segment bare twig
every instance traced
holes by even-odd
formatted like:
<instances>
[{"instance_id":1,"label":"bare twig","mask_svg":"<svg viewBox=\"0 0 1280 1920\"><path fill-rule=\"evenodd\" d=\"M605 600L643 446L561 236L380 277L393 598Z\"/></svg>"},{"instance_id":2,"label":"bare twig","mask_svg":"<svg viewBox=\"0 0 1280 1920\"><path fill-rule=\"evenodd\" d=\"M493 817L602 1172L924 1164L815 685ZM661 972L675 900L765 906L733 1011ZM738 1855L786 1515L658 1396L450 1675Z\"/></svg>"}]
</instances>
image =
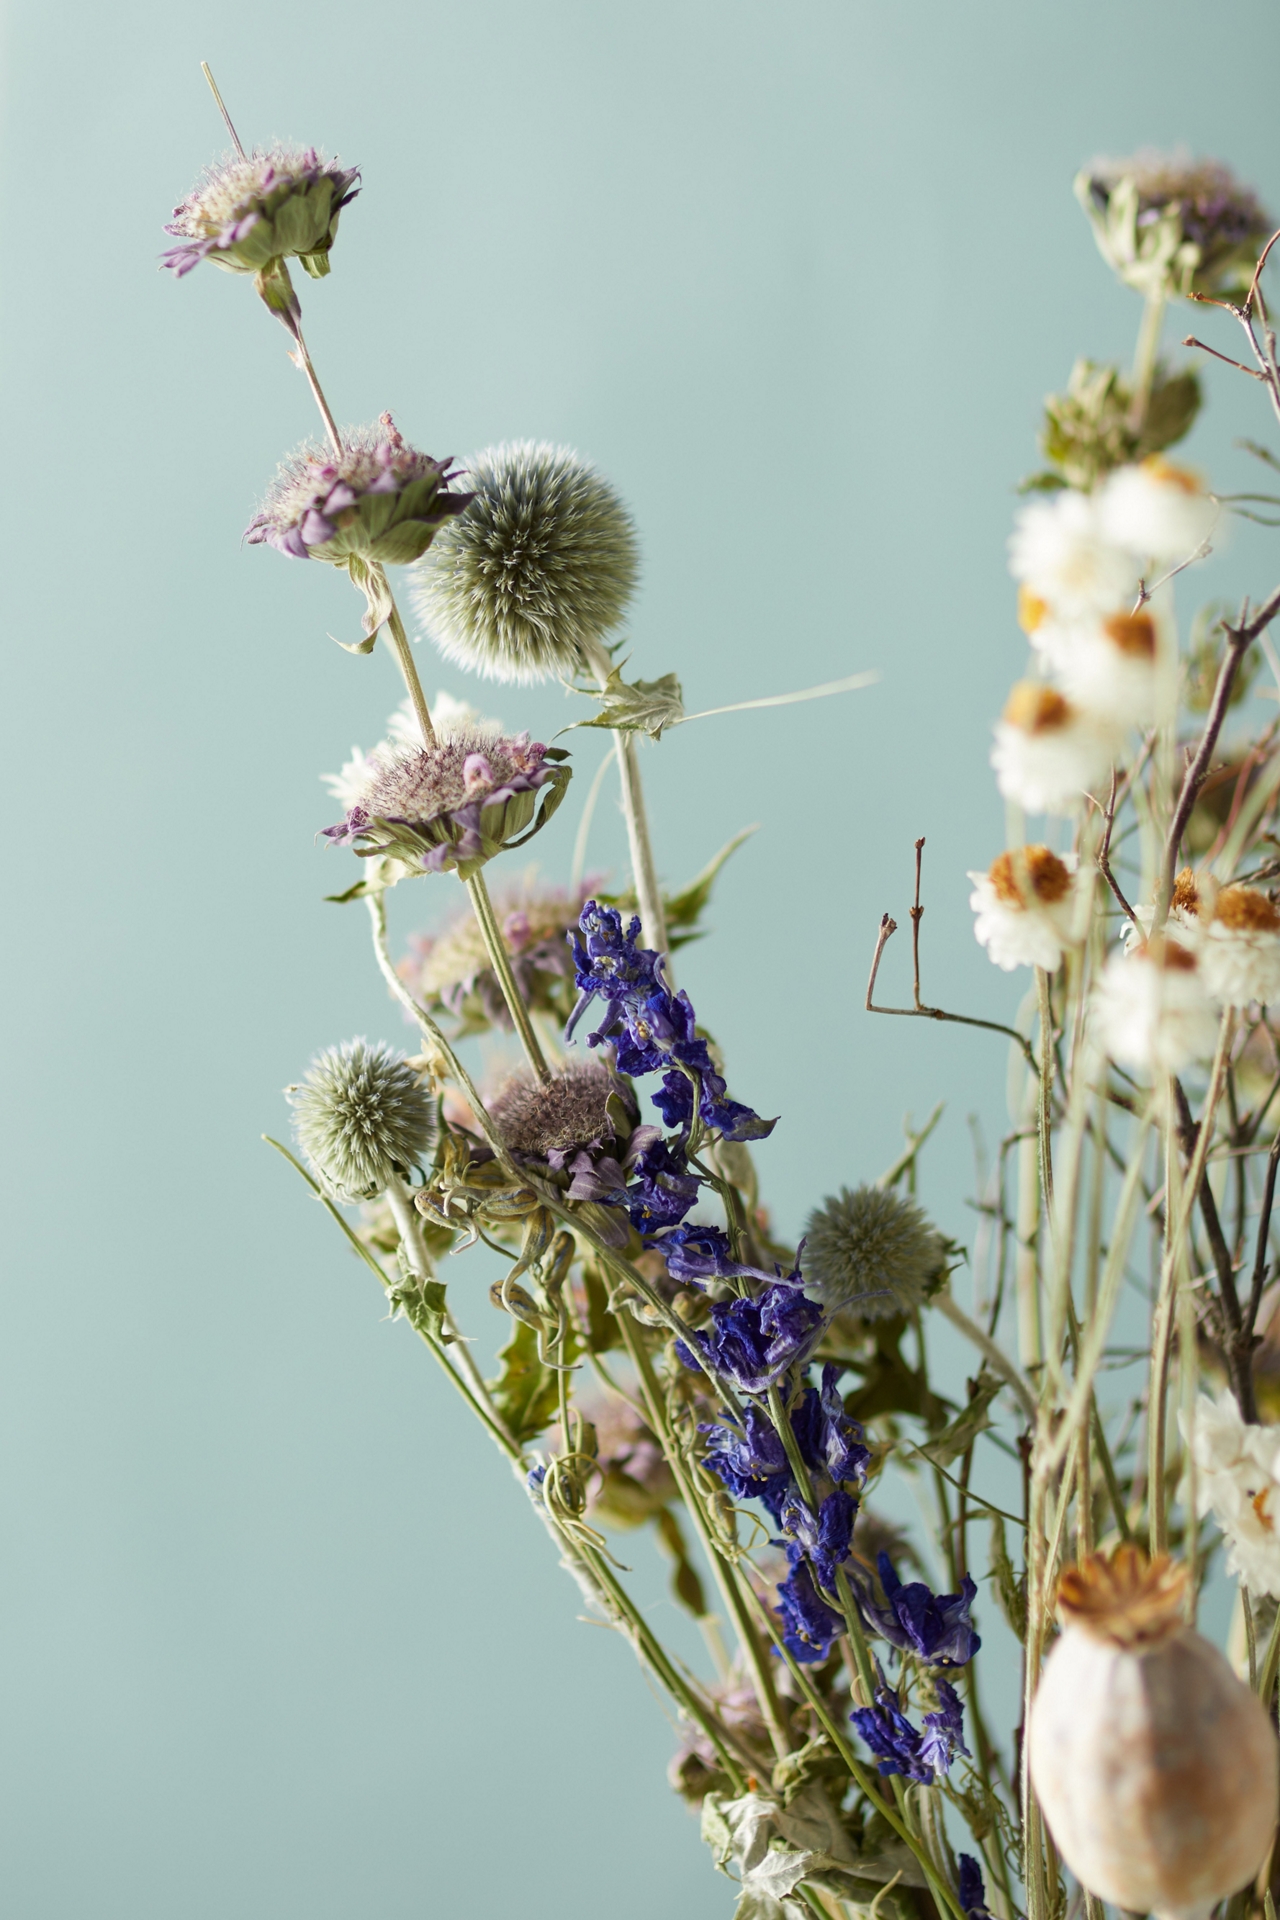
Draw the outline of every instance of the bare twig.
<instances>
[{"instance_id":1,"label":"bare twig","mask_svg":"<svg viewBox=\"0 0 1280 1920\"><path fill-rule=\"evenodd\" d=\"M913 977L913 991L914 1007L917 1012L924 1011L920 990L920 973L919 950L920 924L924 910L920 900L922 863L922 853L926 838L922 836L915 841L915 892L914 903L910 913L912 925Z\"/></svg>"},{"instance_id":2,"label":"bare twig","mask_svg":"<svg viewBox=\"0 0 1280 1920\"><path fill-rule=\"evenodd\" d=\"M904 1017L922 1017L942 1022L960 1024L1005 1035L1019 1046L1030 1068L1038 1077L1039 1069L1029 1041L1014 1029L1004 1024L958 1014L922 1004L919 991L918 940L919 920L924 910L919 901L920 860L924 842L923 837L915 843L917 876L916 904L911 911L913 924L913 950L915 958L914 989L915 1005L910 1008L896 1008L874 1005L874 991L883 952L889 939L897 929L897 924L887 912L882 915L866 993L865 1010L870 1013Z\"/></svg>"},{"instance_id":3,"label":"bare twig","mask_svg":"<svg viewBox=\"0 0 1280 1920\"><path fill-rule=\"evenodd\" d=\"M1117 774L1113 766L1109 799L1105 812L1105 828L1097 859L1098 868L1116 900L1127 917L1136 927L1139 923L1135 912L1117 883L1110 864L1110 847L1117 806Z\"/></svg>"},{"instance_id":4,"label":"bare twig","mask_svg":"<svg viewBox=\"0 0 1280 1920\"><path fill-rule=\"evenodd\" d=\"M1265 383L1266 378L1265 374L1248 367L1241 362L1216 350L1194 336L1188 335L1183 338L1181 345L1203 351L1231 367L1244 373L1249 377Z\"/></svg>"},{"instance_id":5,"label":"bare twig","mask_svg":"<svg viewBox=\"0 0 1280 1920\"><path fill-rule=\"evenodd\" d=\"M1252 1345L1267 1272L1270 1223L1275 1193L1278 1166L1280 1166L1280 1131L1269 1152L1261 1209L1259 1216L1255 1258L1249 1302L1242 1331Z\"/></svg>"}]
</instances>

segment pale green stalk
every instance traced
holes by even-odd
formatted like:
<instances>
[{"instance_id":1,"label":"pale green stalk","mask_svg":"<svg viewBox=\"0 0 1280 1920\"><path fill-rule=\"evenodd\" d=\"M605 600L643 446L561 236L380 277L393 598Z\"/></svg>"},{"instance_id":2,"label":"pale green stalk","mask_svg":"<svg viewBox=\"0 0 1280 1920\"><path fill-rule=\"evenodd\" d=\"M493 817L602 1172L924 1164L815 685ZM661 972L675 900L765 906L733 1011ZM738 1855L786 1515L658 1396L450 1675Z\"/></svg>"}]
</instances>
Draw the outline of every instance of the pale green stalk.
<instances>
[{"instance_id":1,"label":"pale green stalk","mask_svg":"<svg viewBox=\"0 0 1280 1920\"><path fill-rule=\"evenodd\" d=\"M632 730L618 729L613 735L620 776L622 803L643 937L648 946L667 956L667 980L671 980L669 947L663 899L656 872L634 734ZM602 690L606 686L613 665L605 649L598 642L586 649L589 666Z\"/></svg>"},{"instance_id":2,"label":"pale green stalk","mask_svg":"<svg viewBox=\"0 0 1280 1920\"><path fill-rule=\"evenodd\" d=\"M502 932L498 924L482 869L478 869L465 883L492 964L517 1034L537 1078L545 1085L552 1077L544 1056L527 1007L513 973Z\"/></svg>"}]
</instances>

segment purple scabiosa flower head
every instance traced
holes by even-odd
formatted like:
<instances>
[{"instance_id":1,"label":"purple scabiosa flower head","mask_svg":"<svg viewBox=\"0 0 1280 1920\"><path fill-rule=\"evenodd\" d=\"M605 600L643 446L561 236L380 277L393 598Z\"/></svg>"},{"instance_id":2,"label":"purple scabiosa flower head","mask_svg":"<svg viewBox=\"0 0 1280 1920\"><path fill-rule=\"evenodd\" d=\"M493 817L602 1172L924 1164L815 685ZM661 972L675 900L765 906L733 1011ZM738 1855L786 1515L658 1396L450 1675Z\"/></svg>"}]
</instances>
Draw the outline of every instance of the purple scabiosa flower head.
<instances>
[{"instance_id":1,"label":"purple scabiosa flower head","mask_svg":"<svg viewBox=\"0 0 1280 1920\"><path fill-rule=\"evenodd\" d=\"M494 890L494 909L516 980L526 1004L563 1025L575 1000L573 963L565 941L595 883L587 882L574 891L547 886L530 877L512 887ZM414 936L397 970L419 1001L430 1009L454 1016L459 1036L492 1028L511 1029L511 1017L473 912L469 905L438 934ZM433 704L433 716L439 733L438 709Z\"/></svg>"},{"instance_id":2,"label":"purple scabiosa flower head","mask_svg":"<svg viewBox=\"0 0 1280 1920\"><path fill-rule=\"evenodd\" d=\"M343 821L323 831L333 844L354 845L364 858L387 853L411 868L430 873L454 869L467 879L503 848L523 844L544 825L559 804L570 775L562 754L529 741L528 735L494 737L478 731L463 730L430 746L381 751L369 763L367 784Z\"/></svg>"},{"instance_id":3,"label":"purple scabiosa flower head","mask_svg":"<svg viewBox=\"0 0 1280 1920\"><path fill-rule=\"evenodd\" d=\"M495 679L526 683L554 676L567 679L582 671L622 619L638 577L638 551L632 518L614 489L594 468L569 449L523 441L487 449L468 460L471 502L418 569L414 599L424 627L449 660Z\"/></svg>"},{"instance_id":4,"label":"purple scabiosa flower head","mask_svg":"<svg viewBox=\"0 0 1280 1920\"><path fill-rule=\"evenodd\" d=\"M180 278L205 259L233 273L260 273L276 260L297 256L311 277L321 277L330 271L329 255L337 230L340 211L356 196L359 170L324 160L315 149L278 145L246 154L234 153L208 168L174 213L164 230L182 243L166 252L162 264Z\"/></svg>"},{"instance_id":5,"label":"purple scabiosa flower head","mask_svg":"<svg viewBox=\"0 0 1280 1920\"><path fill-rule=\"evenodd\" d=\"M803 1269L805 1286L832 1313L852 1308L864 1319L878 1319L909 1313L922 1304L945 1271L945 1247L916 1202L892 1189L866 1185L851 1191L844 1187L811 1214L805 1230Z\"/></svg>"},{"instance_id":6,"label":"purple scabiosa flower head","mask_svg":"<svg viewBox=\"0 0 1280 1920\"><path fill-rule=\"evenodd\" d=\"M814 1664L826 1659L836 1638L844 1631L844 1618L822 1599L815 1586L812 1572L807 1562L801 1561L777 1588L782 1644L799 1664Z\"/></svg>"},{"instance_id":7,"label":"purple scabiosa flower head","mask_svg":"<svg viewBox=\"0 0 1280 1920\"><path fill-rule=\"evenodd\" d=\"M302 1084L287 1088L298 1144L327 1194L347 1204L372 1199L385 1190L390 1180L420 1164L433 1145L436 1129L435 1103L419 1073L403 1056L383 1046L356 1039L317 1055Z\"/></svg>"},{"instance_id":8,"label":"purple scabiosa flower head","mask_svg":"<svg viewBox=\"0 0 1280 1920\"><path fill-rule=\"evenodd\" d=\"M860 1607L873 1631L878 1631L893 1645L934 1667L955 1667L967 1664L982 1644L970 1621L970 1611L977 1594L976 1584L966 1574L959 1594L935 1596L924 1582L902 1583L887 1553L880 1552L877 1564L886 1605L880 1606L865 1579L858 1580Z\"/></svg>"},{"instance_id":9,"label":"purple scabiosa flower head","mask_svg":"<svg viewBox=\"0 0 1280 1920\"><path fill-rule=\"evenodd\" d=\"M1171 288L1182 294L1227 295L1248 290L1256 262L1273 224L1251 190L1239 183L1222 162L1145 150L1126 158L1097 160L1076 177L1075 192L1093 228L1100 252L1124 282L1147 295Z\"/></svg>"},{"instance_id":10,"label":"purple scabiosa flower head","mask_svg":"<svg viewBox=\"0 0 1280 1920\"><path fill-rule=\"evenodd\" d=\"M405 564L423 553L442 524L465 509L470 495L447 490L454 475L448 458L440 462L406 445L388 413L384 413L376 424L348 433L341 455L314 441L304 445L282 463L261 508L245 531L248 544L268 544L289 557L315 558L349 570L351 563Z\"/></svg>"},{"instance_id":11,"label":"purple scabiosa flower head","mask_svg":"<svg viewBox=\"0 0 1280 1920\"><path fill-rule=\"evenodd\" d=\"M712 1304L710 1331L691 1331L688 1340L696 1346L706 1366L748 1393L762 1393L779 1382L791 1367L807 1359L820 1338L825 1324L823 1311L801 1293L783 1284L775 1283L764 1287L758 1297L734 1299ZM677 1351L687 1366L698 1365L685 1343L677 1342Z\"/></svg>"}]
</instances>

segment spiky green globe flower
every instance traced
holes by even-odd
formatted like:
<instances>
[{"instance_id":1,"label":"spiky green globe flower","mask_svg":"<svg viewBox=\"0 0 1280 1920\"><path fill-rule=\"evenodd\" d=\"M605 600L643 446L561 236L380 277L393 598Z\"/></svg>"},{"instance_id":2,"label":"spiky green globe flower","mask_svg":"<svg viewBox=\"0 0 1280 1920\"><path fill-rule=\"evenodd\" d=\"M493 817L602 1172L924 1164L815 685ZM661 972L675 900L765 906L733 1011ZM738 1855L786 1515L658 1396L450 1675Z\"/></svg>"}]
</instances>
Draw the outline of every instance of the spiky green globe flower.
<instances>
[{"instance_id":1,"label":"spiky green globe flower","mask_svg":"<svg viewBox=\"0 0 1280 1920\"><path fill-rule=\"evenodd\" d=\"M325 1190L346 1204L373 1198L384 1191L394 1175L403 1175L423 1161L435 1141L436 1109L426 1085L402 1054L358 1038L318 1054L302 1083L286 1089L293 1110L295 1136L303 1153Z\"/></svg>"},{"instance_id":2,"label":"spiky green globe flower","mask_svg":"<svg viewBox=\"0 0 1280 1920\"><path fill-rule=\"evenodd\" d=\"M806 1290L834 1314L849 1307L868 1320L909 1313L921 1304L945 1268L945 1245L917 1204L894 1190L865 1185L827 1197L806 1223L802 1268Z\"/></svg>"},{"instance_id":3,"label":"spiky green globe flower","mask_svg":"<svg viewBox=\"0 0 1280 1920\"><path fill-rule=\"evenodd\" d=\"M325 160L314 150L277 145L248 154L236 153L209 167L175 211L165 230L182 243L165 254L162 264L181 278L206 258L230 272L262 274L277 260L296 256L313 278L329 273L329 255L337 230L340 211L356 196L359 172Z\"/></svg>"},{"instance_id":4,"label":"spiky green globe flower","mask_svg":"<svg viewBox=\"0 0 1280 1920\"><path fill-rule=\"evenodd\" d=\"M638 579L638 547L631 515L610 483L574 451L547 443L519 442L489 448L465 463L466 482L474 496L466 511L442 530L416 570L414 601L423 626L449 660L497 680L526 683L553 676L572 678L622 620Z\"/></svg>"}]
</instances>

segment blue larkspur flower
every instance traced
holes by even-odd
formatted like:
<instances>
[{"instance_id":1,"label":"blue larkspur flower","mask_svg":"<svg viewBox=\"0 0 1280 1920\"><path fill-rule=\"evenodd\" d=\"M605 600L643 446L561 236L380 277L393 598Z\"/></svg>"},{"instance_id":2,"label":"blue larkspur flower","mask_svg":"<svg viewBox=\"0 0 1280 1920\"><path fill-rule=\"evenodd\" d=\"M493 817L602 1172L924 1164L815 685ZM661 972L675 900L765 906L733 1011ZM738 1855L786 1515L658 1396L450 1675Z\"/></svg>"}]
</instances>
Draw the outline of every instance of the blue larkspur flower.
<instances>
[{"instance_id":1,"label":"blue larkspur flower","mask_svg":"<svg viewBox=\"0 0 1280 1920\"><path fill-rule=\"evenodd\" d=\"M812 1564L820 1585L829 1592L834 1587L837 1571L850 1556L853 1525L858 1509L857 1498L838 1488L820 1501L816 1512L792 1489L781 1505L779 1521L788 1558L794 1569L803 1557Z\"/></svg>"},{"instance_id":2,"label":"blue larkspur flower","mask_svg":"<svg viewBox=\"0 0 1280 1920\"><path fill-rule=\"evenodd\" d=\"M713 1303L710 1332L691 1331L686 1342L677 1342L677 1351L686 1365L697 1368L698 1363L688 1346L695 1345L707 1366L748 1393L763 1393L780 1380L790 1367L807 1359L825 1326L823 1311L801 1293L776 1282L765 1286L758 1297Z\"/></svg>"},{"instance_id":3,"label":"blue larkspur flower","mask_svg":"<svg viewBox=\"0 0 1280 1920\"><path fill-rule=\"evenodd\" d=\"M641 923L635 916L624 929L621 913L591 899L583 908L578 929L570 932L579 998L564 1033L570 1040L580 1020L597 998L605 1000L605 1011L597 1030L587 1035L589 1047L613 1040L618 1071L632 1079L663 1071L662 1088L653 1098L668 1127L686 1131L692 1125L695 1077L698 1085L699 1115L704 1125L719 1130L727 1140L742 1141L766 1137L777 1122L763 1120L745 1105L728 1099L725 1080L715 1069L707 1043L696 1033L696 1015L686 992L673 993L663 978L663 955L638 945Z\"/></svg>"},{"instance_id":4,"label":"blue larkspur flower","mask_svg":"<svg viewBox=\"0 0 1280 1920\"><path fill-rule=\"evenodd\" d=\"M859 1603L868 1623L893 1645L933 1666L954 1667L968 1663L982 1643L970 1621L970 1610L977 1593L976 1583L966 1574L959 1594L935 1596L924 1582L903 1583L897 1575L886 1552L879 1553L877 1565L888 1606L879 1606L866 1580L859 1581Z\"/></svg>"},{"instance_id":5,"label":"blue larkspur flower","mask_svg":"<svg viewBox=\"0 0 1280 1920\"><path fill-rule=\"evenodd\" d=\"M976 1859L964 1852L957 1855L959 1899L961 1907L969 1920L991 1920L986 1901L984 1882L980 1867Z\"/></svg>"},{"instance_id":6,"label":"blue larkspur flower","mask_svg":"<svg viewBox=\"0 0 1280 1920\"><path fill-rule=\"evenodd\" d=\"M827 1474L833 1483L852 1482L861 1488L871 1458L870 1451L863 1443L863 1430L859 1423L848 1417L837 1383L840 1369L835 1363L827 1363L823 1370L820 1390L808 1386L789 1416L802 1456L811 1470Z\"/></svg>"},{"instance_id":7,"label":"blue larkspur flower","mask_svg":"<svg viewBox=\"0 0 1280 1920\"><path fill-rule=\"evenodd\" d=\"M834 1641L845 1627L842 1617L823 1601L816 1589L811 1569L805 1561L794 1568L789 1578L778 1586L783 1645L798 1663L811 1665L826 1658Z\"/></svg>"},{"instance_id":8,"label":"blue larkspur flower","mask_svg":"<svg viewBox=\"0 0 1280 1920\"><path fill-rule=\"evenodd\" d=\"M899 1774L923 1784L932 1784L934 1777L933 1767L922 1758L921 1735L902 1712L898 1693L885 1685L877 1688L874 1706L854 1709L850 1717L859 1734L877 1761L881 1775Z\"/></svg>"},{"instance_id":9,"label":"blue larkspur flower","mask_svg":"<svg viewBox=\"0 0 1280 1920\"><path fill-rule=\"evenodd\" d=\"M699 1176L689 1172L687 1160L679 1146L662 1140L656 1128L636 1129L626 1160L629 1177L625 1197L632 1225L645 1237L678 1225L697 1202L703 1182ZM644 1145L637 1152L634 1145L641 1134L646 1136Z\"/></svg>"},{"instance_id":10,"label":"blue larkspur flower","mask_svg":"<svg viewBox=\"0 0 1280 1920\"><path fill-rule=\"evenodd\" d=\"M708 1438L703 1462L738 1499L759 1498L776 1515L792 1484L784 1443L764 1411L748 1403L740 1427L725 1416L724 1421L702 1425L698 1431Z\"/></svg>"},{"instance_id":11,"label":"blue larkspur flower","mask_svg":"<svg viewBox=\"0 0 1280 1920\"><path fill-rule=\"evenodd\" d=\"M935 1775L948 1773L957 1755L968 1756L969 1752L963 1741L963 1706L955 1690L946 1680L935 1680L934 1685L939 1702L938 1710L924 1714L920 1752L922 1760L934 1770Z\"/></svg>"}]
</instances>

